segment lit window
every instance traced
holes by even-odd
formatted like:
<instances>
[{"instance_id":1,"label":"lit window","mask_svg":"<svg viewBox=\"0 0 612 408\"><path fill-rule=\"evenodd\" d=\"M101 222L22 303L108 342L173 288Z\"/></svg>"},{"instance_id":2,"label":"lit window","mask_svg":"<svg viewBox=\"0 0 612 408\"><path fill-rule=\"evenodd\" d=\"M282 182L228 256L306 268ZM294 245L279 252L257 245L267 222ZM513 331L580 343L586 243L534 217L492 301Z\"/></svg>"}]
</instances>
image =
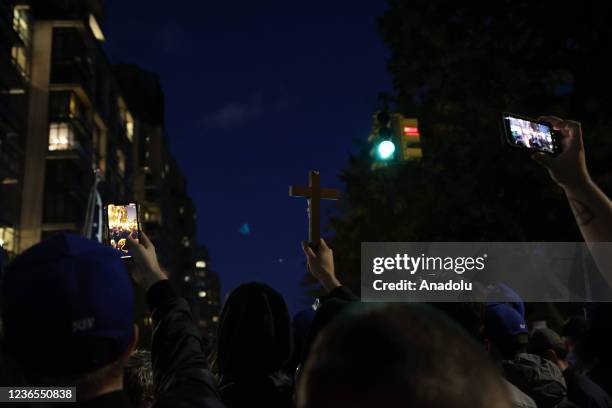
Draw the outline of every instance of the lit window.
<instances>
[{"instance_id":1,"label":"lit window","mask_svg":"<svg viewBox=\"0 0 612 408\"><path fill-rule=\"evenodd\" d=\"M76 118L81 116L81 110L80 101L78 101L76 94L72 93L70 94L69 107L69 114L71 118Z\"/></svg>"},{"instance_id":2,"label":"lit window","mask_svg":"<svg viewBox=\"0 0 612 408\"><path fill-rule=\"evenodd\" d=\"M219 321L219 316L215 315L216 316L212 316L212 321L216 323L217 322Z\"/></svg>"},{"instance_id":3,"label":"lit window","mask_svg":"<svg viewBox=\"0 0 612 408\"><path fill-rule=\"evenodd\" d=\"M104 35L95 17L91 14L90 13L89 20L89 26L95 38L100 41L104 41L105 39Z\"/></svg>"},{"instance_id":4,"label":"lit window","mask_svg":"<svg viewBox=\"0 0 612 408\"><path fill-rule=\"evenodd\" d=\"M15 232L14 228L8 227L0 227L0 245L5 251L10 252L15 252Z\"/></svg>"},{"instance_id":5,"label":"lit window","mask_svg":"<svg viewBox=\"0 0 612 408\"><path fill-rule=\"evenodd\" d=\"M75 146L74 134L72 128L66 123L50 123L49 128L49 151L70 150L74 148Z\"/></svg>"},{"instance_id":6,"label":"lit window","mask_svg":"<svg viewBox=\"0 0 612 408\"><path fill-rule=\"evenodd\" d=\"M179 210L179 214L182 215L184 214L184 207L180 207Z\"/></svg>"},{"instance_id":7,"label":"lit window","mask_svg":"<svg viewBox=\"0 0 612 408\"><path fill-rule=\"evenodd\" d=\"M190 276L186 275L184 278L185 283L186 282L189 282L190 280Z\"/></svg>"},{"instance_id":8,"label":"lit window","mask_svg":"<svg viewBox=\"0 0 612 408\"><path fill-rule=\"evenodd\" d=\"M147 151L145 153L145 158L149 159L148 158L150 157L150 153L151 152Z\"/></svg>"},{"instance_id":9,"label":"lit window","mask_svg":"<svg viewBox=\"0 0 612 408\"><path fill-rule=\"evenodd\" d=\"M149 212L145 212L144 215L144 217L145 221L149 221L150 219L150 214Z\"/></svg>"},{"instance_id":10,"label":"lit window","mask_svg":"<svg viewBox=\"0 0 612 408\"><path fill-rule=\"evenodd\" d=\"M24 5L20 5L14 7L13 14L13 28L18 34L22 41L27 45L29 45L30 39L30 21L28 11L30 6Z\"/></svg>"},{"instance_id":11,"label":"lit window","mask_svg":"<svg viewBox=\"0 0 612 408\"><path fill-rule=\"evenodd\" d=\"M29 65L26 50L23 46L13 46L11 52L13 63L18 67L20 71L23 76L28 77L29 75Z\"/></svg>"},{"instance_id":12,"label":"lit window","mask_svg":"<svg viewBox=\"0 0 612 408\"><path fill-rule=\"evenodd\" d=\"M204 290L198 292L198 297L201 298L205 298L207 295L206 291L202 291Z\"/></svg>"},{"instance_id":13,"label":"lit window","mask_svg":"<svg viewBox=\"0 0 612 408\"><path fill-rule=\"evenodd\" d=\"M196 268L205 268L206 266L206 262L203 260L199 260L197 261L196 262Z\"/></svg>"},{"instance_id":14,"label":"lit window","mask_svg":"<svg viewBox=\"0 0 612 408\"><path fill-rule=\"evenodd\" d=\"M150 138L148 135L145 139L148 144L150 142Z\"/></svg>"},{"instance_id":15,"label":"lit window","mask_svg":"<svg viewBox=\"0 0 612 408\"><path fill-rule=\"evenodd\" d=\"M144 327L145 326L151 326L152 324L152 318L149 316L145 316L143 320Z\"/></svg>"},{"instance_id":16,"label":"lit window","mask_svg":"<svg viewBox=\"0 0 612 408\"><path fill-rule=\"evenodd\" d=\"M184 247L189 247L190 245L190 241L188 237L187 236L183 236L182 239L182 243Z\"/></svg>"},{"instance_id":17,"label":"lit window","mask_svg":"<svg viewBox=\"0 0 612 408\"><path fill-rule=\"evenodd\" d=\"M126 168L126 162L125 155L123 151L118 149L116 152L117 160L117 168L119 172L119 174L123 177L125 176Z\"/></svg>"},{"instance_id":18,"label":"lit window","mask_svg":"<svg viewBox=\"0 0 612 408\"><path fill-rule=\"evenodd\" d=\"M169 172L169 165L167 164L165 164L165 168L164 166L166 172Z\"/></svg>"},{"instance_id":19,"label":"lit window","mask_svg":"<svg viewBox=\"0 0 612 408\"><path fill-rule=\"evenodd\" d=\"M120 96L118 100L119 115L123 126L125 130L127 138L131 142L133 141L134 129L134 121L133 117L129 111L125 102Z\"/></svg>"},{"instance_id":20,"label":"lit window","mask_svg":"<svg viewBox=\"0 0 612 408\"><path fill-rule=\"evenodd\" d=\"M126 123L126 130L128 138L130 141L131 142L133 141L134 127L134 122L130 114L129 116L130 120Z\"/></svg>"},{"instance_id":21,"label":"lit window","mask_svg":"<svg viewBox=\"0 0 612 408\"><path fill-rule=\"evenodd\" d=\"M134 130L134 121L133 117L130 112L126 109L124 114L124 118L123 119L127 137L130 142L134 141L133 140Z\"/></svg>"}]
</instances>

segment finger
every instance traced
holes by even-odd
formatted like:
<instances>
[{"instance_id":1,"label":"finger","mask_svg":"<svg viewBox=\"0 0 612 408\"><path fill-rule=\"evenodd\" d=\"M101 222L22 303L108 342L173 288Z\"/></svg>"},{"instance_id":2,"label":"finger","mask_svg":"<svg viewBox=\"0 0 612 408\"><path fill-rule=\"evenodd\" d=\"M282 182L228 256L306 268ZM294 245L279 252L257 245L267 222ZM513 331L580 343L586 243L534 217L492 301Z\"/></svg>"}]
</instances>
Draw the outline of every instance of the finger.
<instances>
[{"instance_id":1,"label":"finger","mask_svg":"<svg viewBox=\"0 0 612 408\"><path fill-rule=\"evenodd\" d=\"M564 122L564 120L558 117L554 116L540 116L537 121L540 121L548 123L552 125L554 129L559 130L563 126Z\"/></svg>"},{"instance_id":2,"label":"finger","mask_svg":"<svg viewBox=\"0 0 612 408\"><path fill-rule=\"evenodd\" d=\"M581 131L581 123L576 121L569 120L564 122L564 130L569 134L573 136L578 135Z\"/></svg>"},{"instance_id":3,"label":"finger","mask_svg":"<svg viewBox=\"0 0 612 408\"><path fill-rule=\"evenodd\" d=\"M126 247L127 245L128 249L132 249L136 247L138 244L138 242L130 235L128 235L126 242Z\"/></svg>"},{"instance_id":4,"label":"finger","mask_svg":"<svg viewBox=\"0 0 612 408\"><path fill-rule=\"evenodd\" d=\"M329 249L329 247L323 238L322 238L319 240L319 244L320 248L325 249Z\"/></svg>"},{"instance_id":5,"label":"finger","mask_svg":"<svg viewBox=\"0 0 612 408\"><path fill-rule=\"evenodd\" d=\"M551 163L553 159L548 155L544 153L536 153L531 156L532 159L541 165L547 168L549 168Z\"/></svg>"},{"instance_id":6,"label":"finger","mask_svg":"<svg viewBox=\"0 0 612 408\"><path fill-rule=\"evenodd\" d=\"M144 231L140 231L141 244L146 248L154 247L150 240L148 236L146 235Z\"/></svg>"},{"instance_id":7,"label":"finger","mask_svg":"<svg viewBox=\"0 0 612 408\"><path fill-rule=\"evenodd\" d=\"M308 258L312 259L316 258L316 256L306 241L302 241L301 244L302 244L302 248L305 254Z\"/></svg>"}]
</instances>

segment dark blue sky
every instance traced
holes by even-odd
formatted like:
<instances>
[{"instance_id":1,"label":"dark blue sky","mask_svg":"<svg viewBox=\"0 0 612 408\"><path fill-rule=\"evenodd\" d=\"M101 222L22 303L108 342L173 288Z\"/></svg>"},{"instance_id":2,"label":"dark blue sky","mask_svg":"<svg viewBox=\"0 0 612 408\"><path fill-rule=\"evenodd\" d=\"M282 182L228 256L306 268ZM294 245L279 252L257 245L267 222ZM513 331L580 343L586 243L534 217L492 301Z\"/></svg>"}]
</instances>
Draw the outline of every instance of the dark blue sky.
<instances>
[{"instance_id":1,"label":"dark blue sky","mask_svg":"<svg viewBox=\"0 0 612 408\"><path fill-rule=\"evenodd\" d=\"M377 92L391 90L391 79L386 69L388 52L376 28L376 17L382 14L386 6L384 0L350 1L255 1L251 0L197 1L106 0L107 17L103 25L107 39L106 48L112 63L134 63L159 74L166 96L166 125L171 149L187 178L189 191L197 206L199 242L209 246L213 269L220 272L223 296L242 282L255 280L269 283L284 295L292 312L308 304L299 284L304 272L304 264L299 242L307 236L306 201L288 197L289 184L306 184L308 169L320 169L325 186L343 188L337 176L345 164L355 138L367 138L371 125L371 114L379 107ZM251 233L243 236L239 228L247 222ZM323 206L324 210L331 211L334 204Z\"/></svg>"}]
</instances>

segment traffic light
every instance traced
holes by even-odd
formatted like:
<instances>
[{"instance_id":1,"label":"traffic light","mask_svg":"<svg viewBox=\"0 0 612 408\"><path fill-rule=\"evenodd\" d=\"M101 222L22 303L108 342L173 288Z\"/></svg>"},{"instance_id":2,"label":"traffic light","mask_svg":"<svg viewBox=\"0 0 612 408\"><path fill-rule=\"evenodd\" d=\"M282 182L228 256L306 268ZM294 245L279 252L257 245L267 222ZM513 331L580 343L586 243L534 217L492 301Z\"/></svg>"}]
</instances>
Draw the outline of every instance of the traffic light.
<instances>
[{"instance_id":1,"label":"traffic light","mask_svg":"<svg viewBox=\"0 0 612 408\"><path fill-rule=\"evenodd\" d=\"M376 147L378 157L382 160L388 160L392 158L396 149L395 145L392 141L388 140L384 140L380 142L379 141L377 148Z\"/></svg>"},{"instance_id":2,"label":"traffic light","mask_svg":"<svg viewBox=\"0 0 612 408\"><path fill-rule=\"evenodd\" d=\"M403 160L407 161L414 160L418 160L422 157L422 153L420 141L420 132L418 126L418 119L406 118L398 114L397 120L398 128L398 132L400 136L402 153Z\"/></svg>"},{"instance_id":3,"label":"traffic light","mask_svg":"<svg viewBox=\"0 0 612 408\"><path fill-rule=\"evenodd\" d=\"M372 146L371 155L374 159L372 167L373 169L387 166L394 162L414 160L418 160L422 157L422 153L420 145L420 135L417 119L406 118L402 115L398 113L394 113L390 114L385 111L380 111L374 114L373 128L368 140Z\"/></svg>"}]
</instances>

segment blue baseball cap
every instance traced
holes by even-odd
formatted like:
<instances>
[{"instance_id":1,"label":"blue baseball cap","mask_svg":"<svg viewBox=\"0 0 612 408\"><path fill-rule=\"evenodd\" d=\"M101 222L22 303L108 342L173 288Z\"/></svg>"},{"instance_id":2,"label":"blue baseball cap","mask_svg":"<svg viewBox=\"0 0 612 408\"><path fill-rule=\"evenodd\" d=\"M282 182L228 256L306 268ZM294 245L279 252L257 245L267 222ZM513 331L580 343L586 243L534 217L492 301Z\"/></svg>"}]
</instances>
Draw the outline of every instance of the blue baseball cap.
<instances>
[{"instance_id":1,"label":"blue baseball cap","mask_svg":"<svg viewBox=\"0 0 612 408\"><path fill-rule=\"evenodd\" d=\"M525 317L525 307L524 302L520 295L506 284L500 283L502 284L497 284L491 288L488 295L488 299L487 306L503 303L506 303L513 307L521 316Z\"/></svg>"},{"instance_id":2,"label":"blue baseball cap","mask_svg":"<svg viewBox=\"0 0 612 408\"><path fill-rule=\"evenodd\" d=\"M9 354L28 371L46 376L59 375L75 375L91 372L116 360L126 351L133 337L134 311L133 289L126 268L118 253L107 246L74 234L63 233L54 236L28 249L7 266L2 286L2 312L5 346Z\"/></svg>"},{"instance_id":3,"label":"blue baseball cap","mask_svg":"<svg viewBox=\"0 0 612 408\"><path fill-rule=\"evenodd\" d=\"M505 303L497 303L495 304L488 304L485 309L485 332L493 341L500 342L506 342L522 334L528 334L528 328L525 318L511 304Z\"/></svg>"}]
</instances>

